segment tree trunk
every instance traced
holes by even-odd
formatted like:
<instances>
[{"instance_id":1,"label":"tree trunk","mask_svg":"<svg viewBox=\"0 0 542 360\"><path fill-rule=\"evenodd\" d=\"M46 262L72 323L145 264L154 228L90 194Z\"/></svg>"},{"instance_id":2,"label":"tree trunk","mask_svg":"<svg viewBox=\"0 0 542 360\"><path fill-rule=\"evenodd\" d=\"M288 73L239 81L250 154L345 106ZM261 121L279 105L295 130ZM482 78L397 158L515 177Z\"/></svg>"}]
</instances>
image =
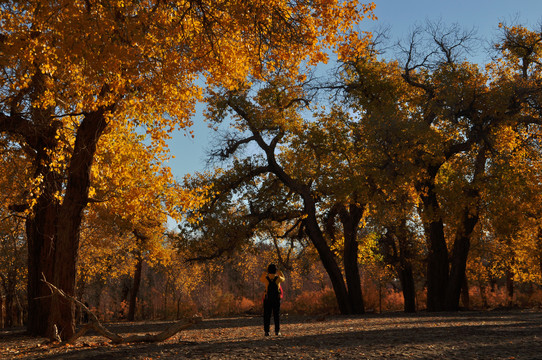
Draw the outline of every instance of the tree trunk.
<instances>
[{"instance_id":1,"label":"tree trunk","mask_svg":"<svg viewBox=\"0 0 542 360\"><path fill-rule=\"evenodd\" d=\"M507 306L512 306L513 304L514 292L515 292L513 276L514 278L514 276L513 272L511 270L507 270L506 273L506 288L508 300L508 302Z\"/></svg>"},{"instance_id":2,"label":"tree trunk","mask_svg":"<svg viewBox=\"0 0 542 360\"><path fill-rule=\"evenodd\" d=\"M5 320L5 327L13 327L14 325L14 316L13 295L9 293L7 293L5 297L5 315L6 313Z\"/></svg>"},{"instance_id":3,"label":"tree trunk","mask_svg":"<svg viewBox=\"0 0 542 360\"><path fill-rule=\"evenodd\" d=\"M306 217L304 221L305 230L307 235L315 247L319 255L323 265L330 278L338 304L339 309L342 314L350 314L352 311L344 279L341 271L329 246L326 241L318 222L316 215L316 204L310 186L290 176L277 161L274 151L279 137L275 138L270 144L267 144L261 134L254 128L251 129L257 143L264 151L266 155L269 171L272 173L290 189L302 198ZM229 103L233 110L250 122L250 119L245 111L235 104Z\"/></svg>"},{"instance_id":4,"label":"tree trunk","mask_svg":"<svg viewBox=\"0 0 542 360\"><path fill-rule=\"evenodd\" d=\"M412 262L411 260L413 256L411 247L412 241L412 235L407 225L407 219L403 216L400 221L398 234L395 235L398 237L399 253L400 279L402 285L404 304L404 312L408 313L412 313L416 312L416 293Z\"/></svg>"},{"instance_id":5,"label":"tree trunk","mask_svg":"<svg viewBox=\"0 0 542 360\"><path fill-rule=\"evenodd\" d=\"M446 309L450 311L455 311L459 310L459 303L461 290L466 282L466 277L465 273L470 246L470 240L475 227L479 221L480 203L480 194L476 187L479 179L485 172L486 157L484 146L479 151L476 157L475 166L472 180L465 192L466 198L466 202L459 223L453 247L451 263L450 275L447 292L446 303Z\"/></svg>"},{"instance_id":6,"label":"tree trunk","mask_svg":"<svg viewBox=\"0 0 542 360\"><path fill-rule=\"evenodd\" d=\"M128 321L134 321L137 301L137 297L141 281L142 273L142 265L143 261L142 256L138 253L136 266L134 274L133 283L130 294L129 305L129 309L127 317Z\"/></svg>"},{"instance_id":7,"label":"tree trunk","mask_svg":"<svg viewBox=\"0 0 542 360\"><path fill-rule=\"evenodd\" d=\"M26 220L26 229L28 252L28 257L27 261L28 267L27 289L28 305L28 311L27 330L30 335L43 336L47 336L47 330L49 315L51 308L51 292L41 280L45 275L45 278L50 280L54 277L55 236L55 232L58 210L58 206L47 188L46 188L38 199L34 209L34 216Z\"/></svg>"},{"instance_id":8,"label":"tree trunk","mask_svg":"<svg viewBox=\"0 0 542 360\"><path fill-rule=\"evenodd\" d=\"M169 276L166 272L166 279L164 288L163 299L163 317L164 319L168 319L168 313L167 309L168 303L167 301L169 292L169 282L170 284L169 277Z\"/></svg>"},{"instance_id":9,"label":"tree trunk","mask_svg":"<svg viewBox=\"0 0 542 360\"><path fill-rule=\"evenodd\" d=\"M476 206L474 211L470 205L465 207L454 244L452 254L450 274L446 299L446 310L451 311L455 311L459 310L459 305L461 290L466 279L465 273L470 245L470 237L479 219L477 207Z\"/></svg>"},{"instance_id":10,"label":"tree trunk","mask_svg":"<svg viewBox=\"0 0 542 360\"><path fill-rule=\"evenodd\" d=\"M179 296L176 301L176 320L179 320L180 318L180 314L181 316L180 312L181 300L181 296Z\"/></svg>"},{"instance_id":11,"label":"tree trunk","mask_svg":"<svg viewBox=\"0 0 542 360\"><path fill-rule=\"evenodd\" d=\"M540 273L542 273L542 227L539 226L537 232L537 240L536 242L537 246L537 250L538 264Z\"/></svg>"},{"instance_id":12,"label":"tree trunk","mask_svg":"<svg viewBox=\"0 0 542 360\"><path fill-rule=\"evenodd\" d=\"M400 280L402 288L404 303L404 312L408 313L412 313L416 312L416 298L415 285L412 267L410 263L402 263L400 271Z\"/></svg>"},{"instance_id":13,"label":"tree trunk","mask_svg":"<svg viewBox=\"0 0 542 360\"><path fill-rule=\"evenodd\" d=\"M15 306L16 292L16 269L8 269L7 276L3 279L5 294L5 310L6 308L4 323L6 327L12 327L18 325L18 310Z\"/></svg>"},{"instance_id":14,"label":"tree trunk","mask_svg":"<svg viewBox=\"0 0 542 360\"><path fill-rule=\"evenodd\" d=\"M413 269L411 261L412 257L412 238L411 231L408 229L406 217L403 216L390 223L387 227L387 231L380 239L380 248L386 262L394 267L401 284L404 302L404 311L408 313L416 311L416 296Z\"/></svg>"},{"instance_id":15,"label":"tree trunk","mask_svg":"<svg viewBox=\"0 0 542 360\"><path fill-rule=\"evenodd\" d=\"M482 302L482 305L484 309L487 309L489 307L487 298L486 293L486 288L485 284L482 280L478 280L478 285Z\"/></svg>"},{"instance_id":16,"label":"tree trunk","mask_svg":"<svg viewBox=\"0 0 542 360\"><path fill-rule=\"evenodd\" d=\"M465 275L461 290L461 300L463 305L465 309L469 309L470 307L470 301L469 286L467 276Z\"/></svg>"},{"instance_id":17,"label":"tree trunk","mask_svg":"<svg viewBox=\"0 0 542 360\"><path fill-rule=\"evenodd\" d=\"M445 239L442 219L438 219L430 221L429 226L428 243L429 251L427 259L427 311L441 311L445 310L446 291L448 282L448 253Z\"/></svg>"},{"instance_id":18,"label":"tree trunk","mask_svg":"<svg viewBox=\"0 0 542 360\"><path fill-rule=\"evenodd\" d=\"M352 313L357 314L361 314L365 313L358 262L358 251L357 230L363 214L363 209L355 205L349 205L349 211L343 206L339 212L343 227L344 239L344 252L343 257L345 274L348 290L348 296Z\"/></svg>"},{"instance_id":19,"label":"tree trunk","mask_svg":"<svg viewBox=\"0 0 542 360\"><path fill-rule=\"evenodd\" d=\"M80 228L83 212L88 202L88 195L90 184L90 172L98 140L106 127L105 110L101 109L95 112L86 114L77 131L73 154L70 161L64 199L60 209L56 225L55 264L53 280L47 279L69 296L75 296L75 284L80 235ZM50 315L47 334L50 338L54 333L55 326L62 340L71 338L75 333L75 307L74 303L55 294L52 298Z\"/></svg>"},{"instance_id":20,"label":"tree trunk","mask_svg":"<svg viewBox=\"0 0 542 360\"><path fill-rule=\"evenodd\" d=\"M88 308L88 303L83 300L83 299L85 295L86 287L86 283L83 276L82 276L78 279L76 287L77 293L76 298L80 301L84 303ZM76 318L78 324L82 322L85 323L89 321L83 321L84 316L85 314L80 308L76 308Z\"/></svg>"},{"instance_id":21,"label":"tree trunk","mask_svg":"<svg viewBox=\"0 0 542 360\"><path fill-rule=\"evenodd\" d=\"M352 310L350 303L348 294L342 273L334 257L332 252L324 238L323 234L316 220L315 212L310 212L305 222L305 226L307 234L311 241L314 245L318 252L323 265L331 281L341 314L351 314Z\"/></svg>"},{"instance_id":22,"label":"tree trunk","mask_svg":"<svg viewBox=\"0 0 542 360\"><path fill-rule=\"evenodd\" d=\"M444 228L434 183L438 168L437 166L429 168L430 179L419 187L422 193L422 216L428 245L427 268L427 311L445 311L446 291L449 277L448 252L444 232Z\"/></svg>"},{"instance_id":23,"label":"tree trunk","mask_svg":"<svg viewBox=\"0 0 542 360\"><path fill-rule=\"evenodd\" d=\"M295 192L302 198L306 217L304 220L305 232L315 247L319 255L321 261L331 281L341 314L351 314L352 311L345 282L341 271L319 225L316 215L316 205L309 186L289 176L278 163L275 158L274 149L266 144L257 132L256 134L258 143L266 153L268 162L271 172L275 174L286 186Z\"/></svg>"}]
</instances>

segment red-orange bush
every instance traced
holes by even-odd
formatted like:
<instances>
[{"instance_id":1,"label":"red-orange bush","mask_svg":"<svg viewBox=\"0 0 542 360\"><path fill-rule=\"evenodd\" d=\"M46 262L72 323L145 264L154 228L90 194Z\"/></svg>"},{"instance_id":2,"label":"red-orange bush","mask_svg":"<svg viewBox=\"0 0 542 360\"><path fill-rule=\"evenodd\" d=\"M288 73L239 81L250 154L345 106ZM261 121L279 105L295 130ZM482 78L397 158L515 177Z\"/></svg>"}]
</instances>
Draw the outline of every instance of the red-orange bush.
<instances>
[{"instance_id":1,"label":"red-orange bush","mask_svg":"<svg viewBox=\"0 0 542 360\"><path fill-rule=\"evenodd\" d=\"M475 309L488 309L502 307L516 306L520 308L542 308L542 289L531 289L527 291L516 290L513 297L511 299L505 286L496 286L494 287L472 287L469 289L470 303L470 308Z\"/></svg>"},{"instance_id":2,"label":"red-orange bush","mask_svg":"<svg viewBox=\"0 0 542 360\"><path fill-rule=\"evenodd\" d=\"M404 307L404 302L402 292L396 290L392 287L381 284L380 287L378 283L369 279L363 282L363 293L365 308L367 312L403 311Z\"/></svg>"},{"instance_id":3,"label":"red-orange bush","mask_svg":"<svg viewBox=\"0 0 542 360\"><path fill-rule=\"evenodd\" d=\"M306 291L297 296L294 301L287 301L282 306L282 312L291 312L297 314L309 315L324 314L334 314L338 313L338 307L334 293L332 289L327 288L320 291Z\"/></svg>"}]
</instances>

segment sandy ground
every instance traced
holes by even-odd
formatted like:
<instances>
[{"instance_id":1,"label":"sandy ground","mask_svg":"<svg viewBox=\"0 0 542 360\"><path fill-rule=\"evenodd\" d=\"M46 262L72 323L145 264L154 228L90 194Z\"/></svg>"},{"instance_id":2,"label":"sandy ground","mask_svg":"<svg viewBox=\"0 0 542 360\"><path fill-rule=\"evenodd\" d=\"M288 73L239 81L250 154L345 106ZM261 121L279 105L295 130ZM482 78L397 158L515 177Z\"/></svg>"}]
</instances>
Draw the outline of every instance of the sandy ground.
<instances>
[{"instance_id":1,"label":"sandy ground","mask_svg":"<svg viewBox=\"0 0 542 360\"><path fill-rule=\"evenodd\" d=\"M208 319L162 343L111 345L106 339L91 334L80 339L74 346L66 347L44 345L46 339L38 339L25 336L22 329L0 330L0 358L5 359L211 359L542 359L542 311L491 311L436 314L421 313L410 315L400 313L351 317L296 317L284 315L282 320L281 336L264 337L261 317L248 317L217 319ZM125 335L135 333L142 334L160 331L168 327L169 322L107 323L111 330Z\"/></svg>"}]
</instances>

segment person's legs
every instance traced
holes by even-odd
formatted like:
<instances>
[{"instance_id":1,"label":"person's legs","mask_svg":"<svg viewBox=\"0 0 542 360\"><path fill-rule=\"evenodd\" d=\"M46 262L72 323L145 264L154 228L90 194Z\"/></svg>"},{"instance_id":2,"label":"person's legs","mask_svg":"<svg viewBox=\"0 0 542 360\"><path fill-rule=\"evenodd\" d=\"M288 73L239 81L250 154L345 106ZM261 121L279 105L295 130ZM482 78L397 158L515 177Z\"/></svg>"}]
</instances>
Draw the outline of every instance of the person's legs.
<instances>
[{"instance_id":1,"label":"person's legs","mask_svg":"<svg viewBox=\"0 0 542 360\"><path fill-rule=\"evenodd\" d=\"M275 329L275 334L277 334L277 336L280 332L280 301L279 301L273 304L273 313Z\"/></svg>"},{"instance_id":2,"label":"person's legs","mask_svg":"<svg viewBox=\"0 0 542 360\"><path fill-rule=\"evenodd\" d=\"M263 318L264 316L264 331L267 336L269 333L270 328L270 324L272 308L270 302L266 298L263 303L264 311Z\"/></svg>"}]
</instances>

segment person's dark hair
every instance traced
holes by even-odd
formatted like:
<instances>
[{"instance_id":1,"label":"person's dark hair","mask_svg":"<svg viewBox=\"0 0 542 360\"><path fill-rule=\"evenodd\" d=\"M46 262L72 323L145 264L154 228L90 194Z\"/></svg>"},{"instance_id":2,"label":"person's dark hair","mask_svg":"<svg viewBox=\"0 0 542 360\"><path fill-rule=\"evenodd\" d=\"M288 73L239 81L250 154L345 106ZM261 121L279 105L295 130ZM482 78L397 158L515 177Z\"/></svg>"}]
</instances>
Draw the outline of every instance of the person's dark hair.
<instances>
[{"instance_id":1,"label":"person's dark hair","mask_svg":"<svg viewBox=\"0 0 542 360\"><path fill-rule=\"evenodd\" d=\"M268 269L267 268L268 273L273 274L275 274L277 271L276 265L274 264L269 264Z\"/></svg>"}]
</instances>

